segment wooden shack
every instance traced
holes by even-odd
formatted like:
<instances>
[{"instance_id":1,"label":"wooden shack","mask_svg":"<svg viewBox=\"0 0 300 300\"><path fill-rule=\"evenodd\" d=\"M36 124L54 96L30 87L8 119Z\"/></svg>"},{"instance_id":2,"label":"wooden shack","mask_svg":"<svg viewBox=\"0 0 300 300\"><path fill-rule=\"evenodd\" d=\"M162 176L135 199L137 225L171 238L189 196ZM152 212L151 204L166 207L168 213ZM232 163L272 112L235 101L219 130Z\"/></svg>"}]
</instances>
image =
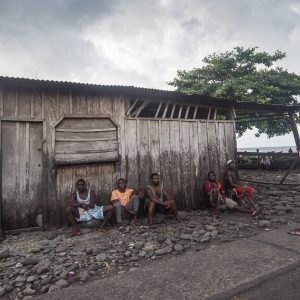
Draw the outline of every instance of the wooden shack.
<instances>
[{"instance_id":1,"label":"wooden shack","mask_svg":"<svg viewBox=\"0 0 300 300\"><path fill-rule=\"evenodd\" d=\"M102 203L108 203L117 178L124 177L128 179L128 186L136 188L144 188L149 181L149 175L153 172L160 172L165 185L172 193L179 207L183 209L195 209L201 206L201 187L198 183L205 178L209 170L214 170L219 176L222 172L226 161L236 156L236 144L234 114L235 101L212 98L208 96L189 96L169 91L121 86L107 86L77 83L0 77L0 106L1 196L0 214L2 229L6 230L47 225L61 224L65 222L65 210L67 197L74 188L75 182L80 178L86 179L90 187L96 191Z\"/></svg>"}]
</instances>

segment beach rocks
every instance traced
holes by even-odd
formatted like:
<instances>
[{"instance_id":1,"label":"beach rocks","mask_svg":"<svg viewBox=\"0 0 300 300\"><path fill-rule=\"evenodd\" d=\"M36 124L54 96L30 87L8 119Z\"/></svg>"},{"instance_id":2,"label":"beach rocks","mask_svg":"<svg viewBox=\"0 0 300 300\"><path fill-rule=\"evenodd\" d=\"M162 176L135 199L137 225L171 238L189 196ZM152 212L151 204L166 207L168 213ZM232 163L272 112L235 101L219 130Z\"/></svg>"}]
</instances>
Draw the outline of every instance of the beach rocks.
<instances>
[{"instance_id":1,"label":"beach rocks","mask_svg":"<svg viewBox=\"0 0 300 300\"><path fill-rule=\"evenodd\" d=\"M10 255L9 249L8 248L4 248L6 249L0 250L0 259L4 259L9 257Z\"/></svg>"},{"instance_id":2,"label":"beach rocks","mask_svg":"<svg viewBox=\"0 0 300 300\"><path fill-rule=\"evenodd\" d=\"M270 221L266 220L260 220L258 223L258 227L262 228L267 227L270 225Z\"/></svg>"}]
</instances>

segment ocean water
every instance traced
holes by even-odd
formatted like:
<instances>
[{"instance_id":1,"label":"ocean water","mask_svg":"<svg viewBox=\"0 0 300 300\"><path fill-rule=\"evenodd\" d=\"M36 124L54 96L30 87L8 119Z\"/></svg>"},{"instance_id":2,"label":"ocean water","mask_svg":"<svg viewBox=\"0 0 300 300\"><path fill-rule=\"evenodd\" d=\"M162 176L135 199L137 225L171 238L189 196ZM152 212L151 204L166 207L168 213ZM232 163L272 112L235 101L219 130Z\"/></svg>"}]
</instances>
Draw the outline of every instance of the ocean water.
<instances>
[{"instance_id":1,"label":"ocean water","mask_svg":"<svg viewBox=\"0 0 300 300\"><path fill-rule=\"evenodd\" d=\"M262 147L244 148L238 148L237 151L240 152L245 152L243 151L252 152L256 152L258 148L259 150L259 152L270 152L274 151L275 152L279 152L288 153L288 152L290 148L294 151L292 152L297 152L296 147L297 146L279 146L277 147Z\"/></svg>"}]
</instances>

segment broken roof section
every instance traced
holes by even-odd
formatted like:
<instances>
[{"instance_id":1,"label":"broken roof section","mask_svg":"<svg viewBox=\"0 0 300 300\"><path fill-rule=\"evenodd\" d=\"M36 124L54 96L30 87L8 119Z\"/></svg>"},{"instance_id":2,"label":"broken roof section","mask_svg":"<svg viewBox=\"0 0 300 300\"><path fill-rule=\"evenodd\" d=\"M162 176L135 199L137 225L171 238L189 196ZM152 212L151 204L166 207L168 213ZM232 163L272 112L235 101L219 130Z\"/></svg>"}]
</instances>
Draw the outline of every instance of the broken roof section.
<instances>
[{"instance_id":1,"label":"broken roof section","mask_svg":"<svg viewBox=\"0 0 300 300\"><path fill-rule=\"evenodd\" d=\"M284 105L262 104L247 102L243 102L221 98L217 98L206 95L187 95L175 91L171 91L147 88L143 88L131 86L107 85L103 85L62 81L46 80L11 77L0 76L0 84L2 84L27 88L39 88L62 89L69 89L81 91L115 94L133 97L146 97L159 100L162 99L166 99L169 101L180 102L178 103L187 102L211 106L216 106L226 108L233 107L236 111L246 112L246 111L254 113L259 112L275 112L279 113L300 112L300 104L291 106Z\"/></svg>"}]
</instances>

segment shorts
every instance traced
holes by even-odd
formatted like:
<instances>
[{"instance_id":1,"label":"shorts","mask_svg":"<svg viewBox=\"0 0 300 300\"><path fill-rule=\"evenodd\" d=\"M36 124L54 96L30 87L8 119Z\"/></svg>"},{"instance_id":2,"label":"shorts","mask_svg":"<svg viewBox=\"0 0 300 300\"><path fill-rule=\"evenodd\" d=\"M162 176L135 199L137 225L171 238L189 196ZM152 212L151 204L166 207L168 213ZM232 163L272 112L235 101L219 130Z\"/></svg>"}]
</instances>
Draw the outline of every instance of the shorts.
<instances>
[{"instance_id":1,"label":"shorts","mask_svg":"<svg viewBox=\"0 0 300 300\"><path fill-rule=\"evenodd\" d=\"M95 205L94 208L91 208L87 210L85 210L82 208L78 208L79 215L80 217L75 219L79 222L87 222L93 219L93 218L95 219L102 220L104 217L103 210L103 206L98 207L100 206Z\"/></svg>"},{"instance_id":2,"label":"shorts","mask_svg":"<svg viewBox=\"0 0 300 300\"><path fill-rule=\"evenodd\" d=\"M238 205L238 203L231 199L226 197L225 200L225 204L227 208L232 209L236 206Z\"/></svg>"},{"instance_id":3,"label":"shorts","mask_svg":"<svg viewBox=\"0 0 300 300\"><path fill-rule=\"evenodd\" d=\"M161 205L156 205L156 211L157 213L166 214L168 213L168 209L165 207Z\"/></svg>"}]
</instances>

